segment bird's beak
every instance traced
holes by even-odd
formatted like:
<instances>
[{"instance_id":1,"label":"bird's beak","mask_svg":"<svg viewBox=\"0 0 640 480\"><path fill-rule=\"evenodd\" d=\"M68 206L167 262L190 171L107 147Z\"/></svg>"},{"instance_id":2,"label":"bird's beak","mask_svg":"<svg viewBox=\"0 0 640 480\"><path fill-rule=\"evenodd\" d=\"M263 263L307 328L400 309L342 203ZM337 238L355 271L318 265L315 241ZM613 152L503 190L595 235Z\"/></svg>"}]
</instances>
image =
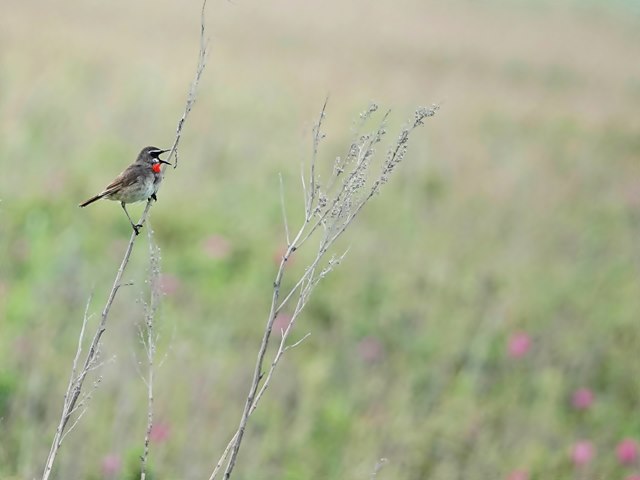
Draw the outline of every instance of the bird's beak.
<instances>
[{"instance_id":1,"label":"bird's beak","mask_svg":"<svg viewBox=\"0 0 640 480\"><path fill-rule=\"evenodd\" d=\"M170 151L172 149L161 149L163 150L158 150L156 154L154 155L160 164L161 163L173 166L173 164L167 161L163 160L159 158L161 154L165 153Z\"/></svg>"}]
</instances>

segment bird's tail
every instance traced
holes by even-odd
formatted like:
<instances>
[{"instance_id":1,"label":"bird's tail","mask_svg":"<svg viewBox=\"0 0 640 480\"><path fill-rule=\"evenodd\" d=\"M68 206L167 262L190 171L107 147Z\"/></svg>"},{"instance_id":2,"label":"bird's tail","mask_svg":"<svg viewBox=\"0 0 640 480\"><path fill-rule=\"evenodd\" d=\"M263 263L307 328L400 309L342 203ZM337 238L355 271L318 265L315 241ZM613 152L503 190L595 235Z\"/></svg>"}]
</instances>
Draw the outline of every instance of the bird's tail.
<instances>
[{"instance_id":1,"label":"bird's tail","mask_svg":"<svg viewBox=\"0 0 640 480\"><path fill-rule=\"evenodd\" d=\"M79 203L79 207L84 207L104 197L107 193L105 192L103 192L91 198L80 204Z\"/></svg>"}]
</instances>

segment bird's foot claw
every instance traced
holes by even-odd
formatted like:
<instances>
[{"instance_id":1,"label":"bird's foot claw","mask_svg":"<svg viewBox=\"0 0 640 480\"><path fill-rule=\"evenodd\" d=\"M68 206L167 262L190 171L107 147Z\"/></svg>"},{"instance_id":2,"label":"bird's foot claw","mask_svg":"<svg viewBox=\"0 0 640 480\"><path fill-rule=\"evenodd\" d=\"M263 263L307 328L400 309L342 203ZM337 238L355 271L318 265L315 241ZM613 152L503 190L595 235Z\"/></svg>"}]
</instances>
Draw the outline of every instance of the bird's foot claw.
<instances>
[{"instance_id":1,"label":"bird's foot claw","mask_svg":"<svg viewBox=\"0 0 640 480\"><path fill-rule=\"evenodd\" d=\"M137 237L138 234L139 236L140 231L139 230L144 226L141 224L135 224L137 225L132 225L134 231Z\"/></svg>"}]
</instances>

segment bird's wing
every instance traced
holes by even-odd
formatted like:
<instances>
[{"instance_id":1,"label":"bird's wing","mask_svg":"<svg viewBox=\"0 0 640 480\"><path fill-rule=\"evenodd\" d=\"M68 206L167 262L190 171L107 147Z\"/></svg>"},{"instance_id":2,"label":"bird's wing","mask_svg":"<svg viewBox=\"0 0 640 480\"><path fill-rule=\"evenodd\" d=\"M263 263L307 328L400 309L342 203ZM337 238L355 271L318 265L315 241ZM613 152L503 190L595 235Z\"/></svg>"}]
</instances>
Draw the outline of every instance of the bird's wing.
<instances>
[{"instance_id":1,"label":"bird's wing","mask_svg":"<svg viewBox=\"0 0 640 480\"><path fill-rule=\"evenodd\" d=\"M131 174L134 169L132 164L117 176L108 186L104 188L103 194L110 194L115 192L121 188L130 186L136 182L138 178L138 175Z\"/></svg>"}]
</instances>

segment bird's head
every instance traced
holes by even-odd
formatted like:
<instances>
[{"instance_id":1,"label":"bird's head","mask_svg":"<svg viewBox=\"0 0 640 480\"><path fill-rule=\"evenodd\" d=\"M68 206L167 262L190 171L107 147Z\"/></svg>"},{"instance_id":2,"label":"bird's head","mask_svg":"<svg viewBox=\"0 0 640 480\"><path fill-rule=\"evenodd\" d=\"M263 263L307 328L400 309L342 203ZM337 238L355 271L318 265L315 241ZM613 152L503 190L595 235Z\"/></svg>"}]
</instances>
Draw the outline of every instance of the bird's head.
<instances>
[{"instance_id":1,"label":"bird's head","mask_svg":"<svg viewBox=\"0 0 640 480\"><path fill-rule=\"evenodd\" d=\"M149 164L153 168L156 173L159 173L161 164L173 165L169 162L161 159L159 157L161 154L169 151L169 149L161 149L151 146L143 148L138 157L136 162Z\"/></svg>"}]
</instances>

